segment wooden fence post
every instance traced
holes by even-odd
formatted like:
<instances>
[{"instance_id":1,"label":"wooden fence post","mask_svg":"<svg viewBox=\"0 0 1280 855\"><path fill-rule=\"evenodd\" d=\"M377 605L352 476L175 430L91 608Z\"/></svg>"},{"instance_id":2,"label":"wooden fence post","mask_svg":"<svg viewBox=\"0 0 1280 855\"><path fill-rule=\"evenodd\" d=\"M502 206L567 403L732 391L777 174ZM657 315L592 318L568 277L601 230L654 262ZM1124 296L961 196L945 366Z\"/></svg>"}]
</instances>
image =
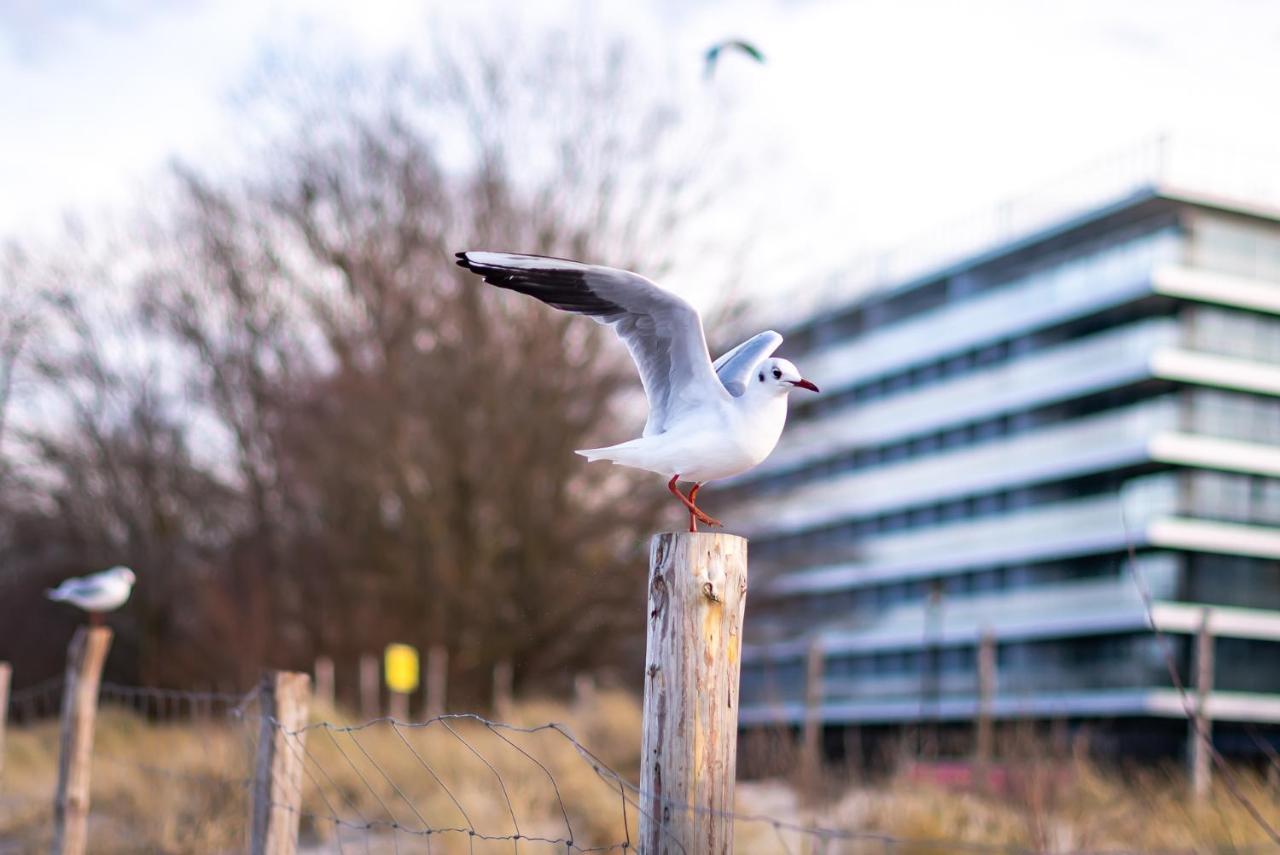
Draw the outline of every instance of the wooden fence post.
<instances>
[{"instance_id":1,"label":"wooden fence post","mask_svg":"<svg viewBox=\"0 0 1280 855\"><path fill-rule=\"evenodd\" d=\"M575 711L581 714L591 711L595 706L597 699L597 687L595 678L591 673L581 672L575 675L573 683L573 704Z\"/></svg>"},{"instance_id":2,"label":"wooden fence post","mask_svg":"<svg viewBox=\"0 0 1280 855\"><path fill-rule=\"evenodd\" d=\"M824 654L821 639L816 637L811 640L806 656L805 704L801 748L801 784L804 798L812 802L819 794L822 763L822 720L821 707L824 695Z\"/></svg>"},{"instance_id":3,"label":"wooden fence post","mask_svg":"<svg viewBox=\"0 0 1280 855\"><path fill-rule=\"evenodd\" d=\"M400 722L406 722L410 721L409 704L410 697L408 693L394 691L389 691L388 708L387 716Z\"/></svg>"},{"instance_id":4,"label":"wooden fence post","mask_svg":"<svg viewBox=\"0 0 1280 855\"><path fill-rule=\"evenodd\" d=\"M314 696L316 703L330 709L334 707L336 701L335 668L333 658L323 655L316 658L314 666Z\"/></svg>"},{"instance_id":5,"label":"wooden fence post","mask_svg":"<svg viewBox=\"0 0 1280 855\"><path fill-rule=\"evenodd\" d=\"M362 717L367 721L377 718L381 715L380 691L381 685L379 658L374 655L362 655L359 661L360 708Z\"/></svg>"},{"instance_id":6,"label":"wooden fence post","mask_svg":"<svg viewBox=\"0 0 1280 855\"><path fill-rule=\"evenodd\" d=\"M1196 687L1194 718L1190 723L1188 736L1190 752L1193 796L1198 800L1204 800L1209 794L1212 777L1211 757L1212 735L1212 721L1207 712L1207 703L1213 688L1214 676L1214 639L1210 628L1211 608L1202 608L1200 624L1195 639L1195 651L1194 660Z\"/></svg>"},{"instance_id":7,"label":"wooden fence post","mask_svg":"<svg viewBox=\"0 0 1280 855\"><path fill-rule=\"evenodd\" d=\"M727 855L733 851L731 812L734 806L742 622L748 584L746 539L726 533L658 533L651 542L642 753L639 849L648 855L697 852L703 855Z\"/></svg>"},{"instance_id":8,"label":"wooden fence post","mask_svg":"<svg viewBox=\"0 0 1280 855\"><path fill-rule=\"evenodd\" d=\"M492 714L497 721L508 722L512 716L513 706L513 668L510 660L501 660L495 664L493 672L493 693Z\"/></svg>"},{"instance_id":9,"label":"wooden fence post","mask_svg":"<svg viewBox=\"0 0 1280 855\"><path fill-rule=\"evenodd\" d=\"M302 672L270 672L264 675L259 687L260 725L251 803L250 830L250 852L254 855L292 855L296 852L301 804L306 732L298 732L306 725L310 701L310 677Z\"/></svg>"},{"instance_id":10,"label":"wooden fence post","mask_svg":"<svg viewBox=\"0 0 1280 855\"><path fill-rule=\"evenodd\" d=\"M69 646L62 706L59 767L54 809L54 836L52 850L56 855L80 855L86 850L92 752L97 703L102 671L112 639L112 631L106 626L88 627L78 628Z\"/></svg>"},{"instance_id":11,"label":"wooden fence post","mask_svg":"<svg viewBox=\"0 0 1280 855\"><path fill-rule=\"evenodd\" d=\"M993 706L996 687L996 669L997 665L994 633L988 628L983 630L979 640L976 659L978 704L977 709L977 723L975 739L975 764L981 787L986 787L990 773L989 768L993 758L994 729L993 724Z\"/></svg>"},{"instance_id":12,"label":"wooden fence post","mask_svg":"<svg viewBox=\"0 0 1280 855\"><path fill-rule=\"evenodd\" d=\"M922 724L917 731L917 760L937 761L939 749L941 691L941 641L943 629L943 610L945 590L941 579L936 579L929 585L929 591L924 607L924 631L922 649L920 716Z\"/></svg>"},{"instance_id":13,"label":"wooden fence post","mask_svg":"<svg viewBox=\"0 0 1280 855\"><path fill-rule=\"evenodd\" d=\"M0 662L0 785L4 780L5 740L8 714L12 668L8 662Z\"/></svg>"},{"instance_id":14,"label":"wooden fence post","mask_svg":"<svg viewBox=\"0 0 1280 855\"><path fill-rule=\"evenodd\" d=\"M444 646L436 644L429 647L427 657L426 679L424 689L425 695L426 719L434 718L444 714L446 708L448 651Z\"/></svg>"}]
</instances>

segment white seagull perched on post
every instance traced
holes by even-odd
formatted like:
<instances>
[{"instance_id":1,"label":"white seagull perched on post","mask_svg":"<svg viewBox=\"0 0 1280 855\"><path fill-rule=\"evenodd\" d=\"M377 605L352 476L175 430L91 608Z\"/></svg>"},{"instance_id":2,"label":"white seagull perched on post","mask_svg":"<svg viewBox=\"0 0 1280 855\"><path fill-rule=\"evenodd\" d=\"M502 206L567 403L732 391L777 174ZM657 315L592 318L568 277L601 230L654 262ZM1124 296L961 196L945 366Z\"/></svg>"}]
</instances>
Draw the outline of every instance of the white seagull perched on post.
<instances>
[{"instance_id":1,"label":"white seagull perched on post","mask_svg":"<svg viewBox=\"0 0 1280 855\"><path fill-rule=\"evenodd\" d=\"M697 531L697 521L716 526L722 525L698 508L695 497L702 484L745 472L762 462L774 449L786 420L788 393L797 388L818 391L788 360L770 357L783 340L776 331L764 331L731 349L712 364L699 314L690 304L636 273L563 259L510 253L469 251L456 253L458 265L481 275L490 284L532 296L558 309L583 314L612 327L626 345L638 369L650 409L641 437L621 444L576 452L592 461L600 459L669 476L668 488L690 513L690 531ZM687 498L676 486L680 480L694 483Z\"/></svg>"},{"instance_id":2,"label":"white seagull perched on post","mask_svg":"<svg viewBox=\"0 0 1280 855\"><path fill-rule=\"evenodd\" d=\"M91 625L100 625L103 621L103 614L119 608L128 600L136 578L132 570L124 566L116 566L98 573L86 576L66 579L58 587L46 590L46 596L51 600L70 603L89 613Z\"/></svg>"}]
</instances>

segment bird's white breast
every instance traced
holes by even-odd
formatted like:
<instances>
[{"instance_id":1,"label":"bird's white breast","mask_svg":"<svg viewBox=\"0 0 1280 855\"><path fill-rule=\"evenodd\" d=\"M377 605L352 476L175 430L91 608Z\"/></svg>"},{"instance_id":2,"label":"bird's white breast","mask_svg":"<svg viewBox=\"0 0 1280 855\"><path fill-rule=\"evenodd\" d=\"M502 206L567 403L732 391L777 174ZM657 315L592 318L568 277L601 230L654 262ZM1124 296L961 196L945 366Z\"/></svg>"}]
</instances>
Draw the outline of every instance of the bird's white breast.
<instances>
[{"instance_id":1,"label":"bird's white breast","mask_svg":"<svg viewBox=\"0 0 1280 855\"><path fill-rule=\"evenodd\" d=\"M703 483L733 476L749 470L767 458L777 444L786 420L787 402L785 395L761 399L734 398L731 406L722 411L721 419L714 429L694 433L696 448L683 449L682 457L688 462L682 467L673 467L673 471L679 471L683 480Z\"/></svg>"}]
</instances>

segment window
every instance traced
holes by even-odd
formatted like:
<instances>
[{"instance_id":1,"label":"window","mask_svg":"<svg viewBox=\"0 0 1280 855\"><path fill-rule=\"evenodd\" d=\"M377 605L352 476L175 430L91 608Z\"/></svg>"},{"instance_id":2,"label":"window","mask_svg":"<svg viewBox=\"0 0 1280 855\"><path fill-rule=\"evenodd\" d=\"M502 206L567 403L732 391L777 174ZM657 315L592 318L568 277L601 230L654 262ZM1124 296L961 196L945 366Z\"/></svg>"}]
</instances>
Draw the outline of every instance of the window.
<instances>
[{"instance_id":1,"label":"window","mask_svg":"<svg viewBox=\"0 0 1280 855\"><path fill-rule=\"evenodd\" d=\"M1202 214L1197 219L1193 227L1191 258L1195 265L1208 269L1241 276L1266 279L1280 278L1280 233L1274 227L1236 219Z\"/></svg>"},{"instance_id":2,"label":"window","mask_svg":"<svg viewBox=\"0 0 1280 855\"><path fill-rule=\"evenodd\" d=\"M1280 318L1244 311L1205 306L1199 306L1183 312L1184 337L1188 346L1197 350L1261 362L1280 362Z\"/></svg>"}]
</instances>

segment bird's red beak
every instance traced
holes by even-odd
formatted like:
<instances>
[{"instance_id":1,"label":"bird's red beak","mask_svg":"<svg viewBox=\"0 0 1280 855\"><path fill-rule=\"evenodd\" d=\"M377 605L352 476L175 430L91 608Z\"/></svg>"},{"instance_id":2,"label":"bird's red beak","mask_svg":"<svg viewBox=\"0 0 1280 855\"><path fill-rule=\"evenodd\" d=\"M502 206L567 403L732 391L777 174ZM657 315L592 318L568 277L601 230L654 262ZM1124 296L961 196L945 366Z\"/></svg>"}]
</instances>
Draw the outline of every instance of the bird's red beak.
<instances>
[{"instance_id":1,"label":"bird's red beak","mask_svg":"<svg viewBox=\"0 0 1280 855\"><path fill-rule=\"evenodd\" d=\"M797 381L794 381L792 385L795 387L802 388L817 393L821 390L816 385L807 379L801 379Z\"/></svg>"}]
</instances>

